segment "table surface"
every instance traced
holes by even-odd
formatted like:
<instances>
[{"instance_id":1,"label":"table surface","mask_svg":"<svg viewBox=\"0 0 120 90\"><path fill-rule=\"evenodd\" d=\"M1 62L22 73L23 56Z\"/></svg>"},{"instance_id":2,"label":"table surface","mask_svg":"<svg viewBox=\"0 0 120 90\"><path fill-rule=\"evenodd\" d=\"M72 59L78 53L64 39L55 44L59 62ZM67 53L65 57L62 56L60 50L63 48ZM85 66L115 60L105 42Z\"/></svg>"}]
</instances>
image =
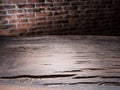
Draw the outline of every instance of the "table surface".
<instances>
[{"instance_id":1,"label":"table surface","mask_svg":"<svg viewBox=\"0 0 120 90\"><path fill-rule=\"evenodd\" d=\"M21 87L25 87L25 90L29 85L32 89L29 90L37 90L40 88L44 90L98 90L120 90L120 37L118 36L41 36L39 37L1 37L0 40L0 90L9 90L7 89L14 90L24 90L22 89L18 88L17 86Z\"/></svg>"}]
</instances>

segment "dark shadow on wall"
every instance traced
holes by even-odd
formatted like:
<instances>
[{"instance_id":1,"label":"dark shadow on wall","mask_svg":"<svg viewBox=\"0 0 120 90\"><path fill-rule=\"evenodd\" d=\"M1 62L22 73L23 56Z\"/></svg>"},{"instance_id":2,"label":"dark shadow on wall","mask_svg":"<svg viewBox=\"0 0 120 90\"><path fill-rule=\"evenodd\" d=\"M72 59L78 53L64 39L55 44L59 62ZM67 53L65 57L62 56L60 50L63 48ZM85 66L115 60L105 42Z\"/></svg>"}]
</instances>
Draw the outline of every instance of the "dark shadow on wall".
<instances>
[{"instance_id":1,"label":"dark shadow on wall","mask_svg":"<svg viewBox=\"0 0 120 90\"><path fill-rule=\"evenodd\" d=\"M120 24L119 26L120 21L119 16L120 18L120 14L119 1L115 0L116 1L111 0L105 1L95 1L91 0L90 2L86 2L89 4L87 6L83 5L85 4L84 2L82 6L80 3L73 3L71 4L72 10L66 9L65 8L66 14L60 14L64 12L57 10L57 11L55 10L54 13L54 17L56 17L62 15L62 18L61 18L56 21L52 21L52 19L55 20L52 17L52 13L47 14L50 17L51 15L51 18L48 18L47 21L46 23L46 21L42 23L40 22L36 24L36 26L40 26L42 24L45 26L43 27L33 28L37 31L34 32L34 30L26 35L115 35L119 36L120 34L119 29L120 31ZM49 13L50 11L55 9L55 5L51 5L49 9L49 6L48 8ZM43 5L42 7L44 8L47 7ZM40 10L35 10L38 11L39 11ZM42 10L44 10L43 8ZM38 13L40 12L36 12ZM46 11L45 14L46 15ZM78 5L79 4L81 5Z\"/></svg>"}]
</instances>

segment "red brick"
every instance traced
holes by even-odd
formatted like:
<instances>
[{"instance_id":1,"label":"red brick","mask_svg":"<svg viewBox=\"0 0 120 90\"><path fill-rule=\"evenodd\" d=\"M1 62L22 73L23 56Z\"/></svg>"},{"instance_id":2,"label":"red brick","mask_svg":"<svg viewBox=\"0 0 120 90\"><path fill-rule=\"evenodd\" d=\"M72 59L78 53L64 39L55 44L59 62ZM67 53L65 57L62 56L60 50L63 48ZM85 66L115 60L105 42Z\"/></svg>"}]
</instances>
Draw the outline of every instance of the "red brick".
<instances>
[{"instance_id":1,"label":"red brick","mask_svg":"<svg viewBox=\"0 0 120 90\"><path fill-rule=\"evenodd\" d=\"M120 18L120 11L119 6L120 0L0 0L0 32L1 34L10 35L16 35L20 34L27 35L27 33L32 34L37 34L35 33L42 34L68 34L66 33L73 34L77 34L79 31L79 34L84 33L82 32L89 33L93 33L94 31L97 33L99 33L95 31L99 30L106 33L108 31L106 30L111 30L112 33L113 31L112 29L117 30L115 29L120 30L120 24L119 26L120 21L119 16Z\"/></svg>"}]
</instances>

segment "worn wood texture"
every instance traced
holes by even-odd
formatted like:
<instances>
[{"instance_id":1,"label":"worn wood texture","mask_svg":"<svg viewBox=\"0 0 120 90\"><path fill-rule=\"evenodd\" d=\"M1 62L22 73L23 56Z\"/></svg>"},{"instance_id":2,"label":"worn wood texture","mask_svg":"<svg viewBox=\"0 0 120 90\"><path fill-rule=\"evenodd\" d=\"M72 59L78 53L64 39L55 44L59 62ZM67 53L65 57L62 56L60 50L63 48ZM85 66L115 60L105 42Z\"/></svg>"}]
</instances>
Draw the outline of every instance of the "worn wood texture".
<instances>
[{"instance_id":1,"label":"worn wood texture","mask_svg":"<svg viewBox=\"0 0 120 90\"><path fill-rule=\"evenodd\" d=\"M42 36L40 37L19 37L15 38L13 37L9 38L5 37L0 39L0 85L19 85L42 86L49 87L47 86L71 87L75 87L76 90L80 90L80 86L85 87L82 89L86 88L88 88L84 90L100 90L104 87L100 86L106 86L107 88L103 90L113 90L113 88L106 89L110 86L114 86L114 90L119 90L120 88L120 37L118 36ZM89 89L90 86L95 87L101 87L102 88L96 89L98 88Z\"/></svg>"}]
</instances>

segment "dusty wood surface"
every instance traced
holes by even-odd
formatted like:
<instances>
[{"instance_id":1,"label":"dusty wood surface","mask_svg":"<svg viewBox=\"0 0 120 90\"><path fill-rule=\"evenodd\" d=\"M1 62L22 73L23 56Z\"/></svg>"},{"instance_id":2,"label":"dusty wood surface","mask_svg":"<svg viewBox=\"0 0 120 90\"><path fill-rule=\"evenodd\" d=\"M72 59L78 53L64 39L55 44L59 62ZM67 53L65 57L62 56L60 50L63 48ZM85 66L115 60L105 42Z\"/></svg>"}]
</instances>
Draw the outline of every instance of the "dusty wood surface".
<instances>
[{"instance_id":1,"label":"dusty wood surface","mask_svg":"<svg viewBox=\"0 0 120 90\"><path fill-rule=\"evenodd\" d=\"M120 88L120 37L110 36L42 36L40 37L23 37L13 38L15 37L9 38L0 38L0 85L9 85L14 86L14 85L27 86L51 87L56 87L63 88L62 90L70 89L73 90L84 90L102 90L100 89L109 90L119 90ZM11 87L10 86L5 88L6 87L2 86L0 90L6 90ZM11 90L14 89L12 86Z\"/></svg>"}]
</instances>

